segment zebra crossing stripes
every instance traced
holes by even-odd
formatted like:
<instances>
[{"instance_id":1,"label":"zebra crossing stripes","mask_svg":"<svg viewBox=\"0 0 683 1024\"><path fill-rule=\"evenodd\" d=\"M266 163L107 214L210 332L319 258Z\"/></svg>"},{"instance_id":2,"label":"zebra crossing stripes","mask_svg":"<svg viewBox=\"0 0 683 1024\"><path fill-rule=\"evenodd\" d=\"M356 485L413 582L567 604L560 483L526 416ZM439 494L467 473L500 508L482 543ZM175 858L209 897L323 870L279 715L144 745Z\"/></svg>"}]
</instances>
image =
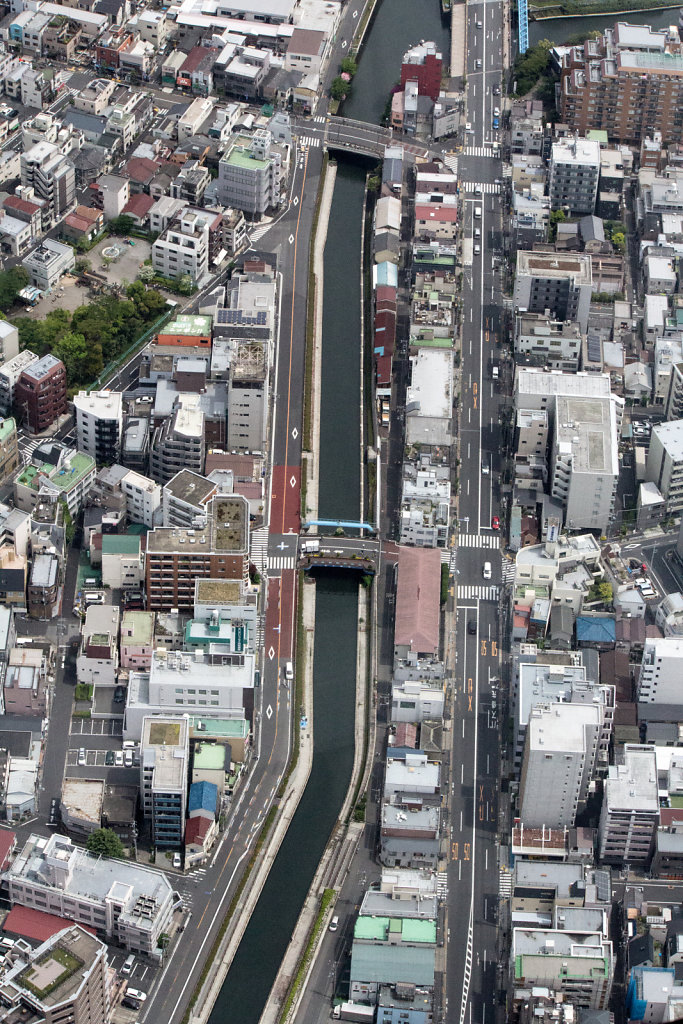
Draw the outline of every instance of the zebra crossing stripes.
<instances>
[{"instance_id":1,"label":"zebra crossing stripes","mask_svg":"<svg viewBox=\"0 0 683 1024\"><path fill-rule=\"evenodd\" d=\"M472 585L462 585L457 587L457 596L458 600L469 600L498 601L498 586Z\"/></svg>"},{"instance_id":2,"label":"zebra crossing stripes","mask_svg":"<svg viewBox=\"0 0 683 1024\"><path fill-rule=\"evenodd\" d=\"M452 548L440 548L440 555L442 564L446 564L450 563L451 559Z\"/></svg>"},{"instance_id":3,"label":"zebra crossing stripes","mask_svg":"<svg viewBox=\"0 0 683 1024\"><path fill-rule=\"evenodd\" d=\"M499 549L500 545L500 537L496 534L476 534L458 533L458 546L465 547L476 547L494 549Z\"/></svg>"},{"instance_id":4,"label":"zebra crossing stripes","mask_svg":"<svg viewBox=\"0 0 683 1024\"><path fill-rule=\"evenodd\" d=\"M318 115L313 118L315 122L320 123L324 123L328 120L326 115Z\"/></svg>"},{"instance_id":5,"label":"zebra crossing stripes","mask_svg":"<svg viewBox=\"0 0 683 1024\"><path fill-rule=\"evenodd\" d=\"M486 157L490 158L493 157L493 149L489 146L466 146L463 152L465 156L482 157Z\"/></svg>"},{"instance_id":6,"label":"zebra crossing stripes","mask_svg":"<svg viewBox=\"0 0 683 1024\"><path fill-rule=\"evenodd\" d=\"M499 194L501 190L500 185L489 183L463 182L463 186L465 193L471 193L478 192L481 194Z\"/></svg>"},{"instance_id":7,"label":"zebra crossing stripes","mask_svg":"<svg viewBox=\"0 0 683 1024\"><path fill-rule=\"evenodd\" d=\"M516 571L515 563L507 560L503 563L502 572L503 583L510 583L514 582Z\"/></svg>"},{"instance_id":8,"label":"zebra crossing stripes","mask_svg":"<svg viewBox=\"0 0 683 1024\"><path fill-rule=\"evenodd\" d=\"M268 223L259 226L252 231L249 236L252 243L258 241L270 228L272 224Z\"/></svg>"},{"instance_id":9,"label":"zebra crossing stripes","mask_svg":"<svg viewBox=\"0 0 683 1024\"><path fill-rule=\"evenodd\" d=\"M317 148L321 146L321 136L303 136L299 138L300 144L305 145L311 148Z\"/></svg>"},{"instance_id":10,"label":"zebra crossing stripes","mask_svg":"<svg viewBox=\"0 0 683 1024\"><path fill-rule=\"evenodd\" d=\"M265 575L268 565L268 557L267 552L269 531L268 527L264 526L252 531L250 551L251 560L260 574Z\"/></svg>"},{"instance_id":11,"label":"zebra crossing stripes","mask_svg":"<svg viewBox=\"0 0 683 1024\"><path fill-rule=\"evenodd\" d=\"M512 875L507 869L501 867L499 877L499 892L501 897L506 898L510 898L513 890Z\"/></svg>"},{"instance_id":12,"label":"zebra crossing stripes","mask_svg":"<svg viewBox=\"0 0 683 1024\"><path fill-rule=\"evenodd\" d=\"M291 569L295 568L296 562L295 556L287 555L282 556L269 556L268 561L269 567L271 571L274 570Z\"/></svg>"},{"instance_id":13,"label":"zebra crossing stripes","mask_svg":"<svg viewBox=\"0 0 683 1024\"><path fill-rule=\"evenodd\" d=\"M448 895L448 881L446 872L436 872L436 885L437 895L440 900L445 900Z\"/></svg>"}]
</instances>

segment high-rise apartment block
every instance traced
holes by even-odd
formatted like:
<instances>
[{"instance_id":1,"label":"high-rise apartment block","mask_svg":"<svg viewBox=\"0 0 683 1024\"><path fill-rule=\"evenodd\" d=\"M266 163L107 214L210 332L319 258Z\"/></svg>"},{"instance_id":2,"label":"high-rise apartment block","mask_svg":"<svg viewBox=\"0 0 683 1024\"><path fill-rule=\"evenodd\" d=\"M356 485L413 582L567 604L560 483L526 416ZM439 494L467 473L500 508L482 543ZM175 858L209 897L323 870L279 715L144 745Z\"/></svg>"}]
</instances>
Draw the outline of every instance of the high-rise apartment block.
<instances>
[{"instance_id":1,"label":"high-rise apartment block","mask_svg":"<svg viewBox=\"0 0 683 1024\"><path fill-rule=\"evenodd\" d=\"M74 406L76 413L78 448L93 457L99 465L117 462L120 453L123 419L123 397L121 393L113 391L87 392L81 391L74 398Z\"/></svg>"},{"instance_id":2,"label":"high-rise apartment block","mask_svg":"<svg viewBox=\"0 0 683 1024\"><path fill-rule=\"evenodd\" d=\"M555 319L563 321L572 320L577 322L584 333L587 329L588 317L593 285L590 255L547 253L518 250L513 302L517 312L548 313Z\"/></svg>"},{"instance_id":3,"label":"high-rise apartment block","mask_svg":"<svg viewBox=\"0 0 683 1024\"><path fill-rule=\"evenodd\" d=\"M675 513L683 509L683 419L657 424L652 430L646 465L646 480L655 484L667 504L668 513Z\"/></svg>"},{"instance_id":4,"label":"high-rise apartment block","mask_svg":"<svg viewBox=\"0 0 683 1024\"><path fill-rule=\"evenodd\" d=\"M564 210L572 216L582 214L592 214L595 208L600 170L600 146L597 141L577 138L566 138L552 144L549 166L549 193L552 210Z\"/></svg>"},{"instance_id":5,"label":"high-rise apartment block","mask_svg":"<svg viewBox=\"0 0 683 1024\"><path fill-rule=\"evenodd\" d=\"M152 841L155 846L179 848L183 844L188 782L189 743L189 722L186 716L155 717L144 718L141 741L141 792L144 816L152 821Z\"/></svg>"},{"instance_id":6,"label":"high-rise apartment block","mask_svg":"<svg viewBox=\"0 0 683 1024\"><path fill-rule=\"evenodd\" d=\"M604 786L603 801L599 826L599 855L601 860L608 863L624 864L643 867L649 859L653 848L654 836L659 820L659 795L655 747L625 744L622 763L610 766Z\"/></svg>"},{"instance_id":7,"label":"high-rise apartment block","mask_svg":"<svg viewBox=\"0 0 683 1024\"><path fill-rule=\"evenodd\" d=\"M21 155L21 185L32 187L37 198L45 200L49 203L53 223L59 220L75 202L75 170L73 164L61 151L57 145L47 142L39 142Z\"/></svg>"},{"instance_id":8,"label":"high-rise apartment block","mask_svg":"<svg viewBox=\"0 0 683 1024\"><path fill-rule=\"evenodd\" d=\"M32 433L41 433L53 424L59 417L67 412L67 383L65 364L49 353L23 370L15 388L15 406L21 419Z\"/></svg>"},{"instance_id":9,"label":"high-rise apartment block","mask_svg":"<svg viewBox=\"0 0 683 1024\"><path fill-rule=\"evenodd\" d=\"M672 38L666 30L652 31L648 25L617 23L600 37L570 48L562 57L559 106L561 120L582 135L593 129L606 131L612 140L622 143L637 144L659 132L664 144L680 141L683 124L683 59L678 38Z\"/></svg>"}]
</instances>

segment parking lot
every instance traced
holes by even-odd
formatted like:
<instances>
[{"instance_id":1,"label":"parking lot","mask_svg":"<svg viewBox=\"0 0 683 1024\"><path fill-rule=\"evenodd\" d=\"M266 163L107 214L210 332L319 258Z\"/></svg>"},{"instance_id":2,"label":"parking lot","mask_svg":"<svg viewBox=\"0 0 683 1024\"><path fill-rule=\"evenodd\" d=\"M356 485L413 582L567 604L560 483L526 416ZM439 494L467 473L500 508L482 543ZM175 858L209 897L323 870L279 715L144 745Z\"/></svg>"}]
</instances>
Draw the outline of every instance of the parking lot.
<instances>
[{"instance_id":1,"label":"parking lot","mask_svg":"<svg viewBox=\"0 0 683 1024\"><path fill-rule=\"evenodd\" d=\"M108 736L122 738L122 718L108 719L103 719L83 718L74 716L71 720L70 735L95 736ZM82 745L87 746L86 742Z\"/></svg>"}]
</instances>

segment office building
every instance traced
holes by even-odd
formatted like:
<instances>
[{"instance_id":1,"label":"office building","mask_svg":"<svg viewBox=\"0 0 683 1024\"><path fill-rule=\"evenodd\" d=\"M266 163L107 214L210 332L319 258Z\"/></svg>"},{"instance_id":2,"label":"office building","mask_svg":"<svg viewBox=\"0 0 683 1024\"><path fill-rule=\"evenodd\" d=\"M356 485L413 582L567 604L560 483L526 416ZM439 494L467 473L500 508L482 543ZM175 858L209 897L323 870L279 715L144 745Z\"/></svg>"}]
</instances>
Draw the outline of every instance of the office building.
<instances>
[{"instance_id":1,"label":"office building","mask_svg":"<svg viewBox=\"0 0 683 1024\"><path fill-rule=\"evenodd\" d=\"M159 848L180 848L183 843L187 798L189 755L189 727L187 717L146 717L143 721L140 747L141 751L141 795L144 815L151 823L153 845Z\"/></svg>"},{"instance_id":2,"label":"office building","mask_svg":"<svg viewBox=\"0 0 683 1024\"><path fill-rule=\"evenodd\" d=\"M0 367L0 416L10 416L13 407L16 385L24 370L34 363L40 358L34 353L26 349L10 359Z\"/></svg>"},{"instance_id":3,"label":"office building","mask_svg":"<svg viewBox=\"0 0 683 1024\"><path fill-rule=\"evenodd\" d=\"M594 529L606 533L614 510L619 472L619 440L617 406L618 400L613 398L589 399L555 396L554 429L550 457L550 493L565 509L565 525L571 530Z\"/></svg>"},{"instance_id":4,"label":"office building","mask_svg":"<svg viewBox=\"0 0 683 1024\"><path fill-rule=\"evenodd\" d=\"M45 238L42 243L22 260L22 264L28 273L31 284L43 292L47 292L55 288L63 275L73 269L75 265L75 252L71 245L67 245L50 238Z\"/></svg>"},{"instance_id":5,"label":"office building","mask_svg":"<svg viewBox=\"0 0 683 1024\"><path fill-rule=\"evenodd\" d=\"M564 210L568 215L593 214L596 202L600 169L600 145L597 141L573 137L560 140L552 144L549 165L549 193L552 210Z\"/></svg>"},{"instance_id":6,"label":"office building","mask_svg":"<svg viewBox=\"0 0 683 1024\"><path fill-rule=\"evenodd\" d=\"M161 485L133 470L129 470L120 480L120 486L121 492L125 499L126 514L131 522L142 524L150 529L159 522L162 495Z\"/></svg>"},{"instance_id":7,"label":"office building","mask_svg":"<svg viewBox=\"0 0 683 1024\"><path fill-rule=\"evenodd\" d=\"M521 356L532 365L544 366L554 369L574 372L579 369L581 357L582 337L578 324L572 322L558 321L540 313L518 313L515 319L514 350L517 357Z\"/></svg>"},{"instance_id":8,"label":"office building","mask_svg":"<svg viewBox=\"0 0 683 1024\"><path fill-rule=\"evenodd\" d=\"M20 419L32 433L41 433L46 430L61 416L67 412L67 384L66 369L63 362L49 353L23 370L15 388L15 404Z\"/></svg>"},{"instance_id":9,"label":"office building","mask_svg":"<svg viewBox=\"0 0 683 1024\"><path fill-rule=\"evenodd\" d=\"M120 659L121 667L138 671L145 671L150 669L154 650L155 613L141 610L126 610L122 614L120 636Z\"/></svg>"},{"instance_id":10,"label":"office building","mask_svg":"<svg viewBox=\"0 0 683 1024\"><path fill-rule=\"evenodd\" d=\"M633 744L625 744L621 762L609 767L604 786L603 800L599 826L599 860L608 863L627 865L633 868L642 868L646 866L654 849L654 838L659 819L659 796L655 747Z\"/></svg>"},{"instance_id":11,"label":"office building","mask_svg":"<svg viewBox=\"0 0 683 1024\"><path fill-rule=\"evenodd\" d=\"M123 395L119 392L111 391L89 392L81 391L73 398L76 415L76 421L78 448L93 457L98 465L114 463L118 461L121 443L123 419Z\"/></svg>"},{"instance_id":12,"label":"office building","mask_svg":"<svg viewBox=\"0 0 683 1024\"><path fill-rule=\"evenodd\" d=\"M413 990L431 991L434 986L437 920L423 920L412 918L396 918L367 916L361 915L355 920L351 952L349 994L352 1001L375 1005L381 986L393 984Z\"/></svg>"},{"instance_id":13,"label":"office building","mask_svg":"<svg viewBox=\"0 0 683 1024\"><path fill-rule=\"evenodd\" d=\"M251 138L243 136L237 138L220 162L217 183L217 195L222 206L236 208L253 217L260 217L269 209L279 204L283 171L283 159L281 147L273 143L271 133L265 129L258 129Z\"/></svg>"},{"instance_id":14,"label":"office building","mask_svg":"<svg viewBox=\"0 0 683 1024\"><path fill-rule=\"evenodd\" d=\"M562 55L559 94L559 117L571 130L583 135L590 130L603 130L614 142L637 145L658 131L664 145L680 141L683 104L683 58L677 45L669 45L666 31L654 32L647 26L618 23L612 28L606 29L601 37L570 48Z\"/></svg>"},{"instance_id":15,"label":"office building","mask_svg":"<svg viewBox=\"0 0 683 1024\"><path fill-rule=\"evenodd\" d=\"M263 452L266 444L268 409L268 386L269 356L267 343L255 339L235 341L233 350L228 395L228 421L227 442L228 448Z\"/></svg>"},{"instance_id":16,"label":"office building","mask_svg":"<svg viewBox=\"0 0 683 1024\"><path fill-rule=\"evenodd\" d=\"M206 526L189 529L156 527L147 536L146 579L148 607L153 610L166 610L172 608L192 608L194 603L195 581L199 578L246 580L248 576L249 558L249 507L246 499L238 495L227 496L217 495L210 500Z\"/></svg>"},{"instance_id":17,"label":"office building","mask_svg":"<svg viewBox=\"0 0 683 1024\"><path fill-rule=\"evenodd\" d=\"M32 834L6 873L10 902L60 916L91 929L108 941L117 943L130 952L144 955L161 962L160 936L169 931L173 909L173 887L162 872L128 861L97 857L74 845L70 839L62 835L53 834L48 837Z\"/></svg>"},{"instance_id":18,"label":"office building","mask_svg":"<svg viewBox=\"0 0 683 1024\"><path fill-rule=\"evenodd\" d=\"M20 951L15 947L11 961L2 972L2 1021L39 1021L44 1024L104 1024L110 1017L110 991L106 945L85 928L75 925L56 932L34 949L24 942Z\"/></svg>"},{"instance_id":19,"label":"office building","mask_svg":"<svg viewBox=\"0 0 683 1024\"><path fill-rule=\"evenodd\" d=\"M643 655L637 682L637 699L640 704L651 705L672 705L679 706L683 704L683 638L676 636L667 636L655 638L645 638Z\"/></svg>"},{"instance_id":20,"label":"office building","mask_svg":"<svg viewBox=\"0 0 683 1024\"><path fill-rule=\"evenodd\" d=\"M50 619L56 614L59 595L60 571L60 559L56 553L34 553L27 591L27 604L29 616L39 619Z\"/></svg>"},{"instance_id":21,"label":"office building","mask_svg":"<svg viewBox=\"0 0 683 1024\"><path fill-rule=\"evenodd\" d=\"M37 198L45 200L49 205L52 223L57 223L75 203L75 169L71 162L61 151L58 145L44 141L36 144L21 155L21 185L32 188Z\"/></svg>"},{"instance_id":22,"label":"office building","mask_svg":"<svg viewBox=\"0 0 683 1024\"><path fill-rule=\"evenodd\" d=\"M666 503L668 514L679 513L683 507L683 419L656 424L652 430L646 465L646 480L655 484Z\"/></svg>"},{"instance_id":23,"label":"office building","mask_svg":"<svg viewBox=\"0 0 683 1024\"><path fill-rule=\"evenodd\" d=\"M535 828L546 826L552 828L573 827L578 812L583 810L595 769L602 724L599 707L592 705L557 704L536 705L532 710L527 725L520 786L520 818L525 826Z\"/></svg>"},{"instance_id":24,"label":"office building","mask_svg":"<svg viewBox=\"0 0 683 1024\"><path fill-rule=\"evenodd\" d=\"M572 253L558 254L518 250L513 302L516 311L544 314L548 313L556 320L577 322L582 332L587 331L588 315L593 287L591 261L590 255Z\"/></svg>"},{"instance_id":25,"label":"office building","mask_svg":"<svg viewBox=\"0 0 683 1024\"><path fill-rule=\"evenodd\" d=\"M510 955L510 961L515 1003L525 1002L531 989L546 989L555 994L558 1002L571 1001L576 1006L591 1010L608 1010L615 965L612 943L602 931L580 927L575 930L564 928L513 928Z\"/></svg>"},{"instance_id":26,"label":"office building","mask_svg":"<svg viewBox=\"0 0 683 1024\"><path fill-rule=\"evenodd\" d=\"M401 86L404 90L408 82L417 82L418 95L429 97L433 102L438 99L441 87L443 65L442 56L433 42L422 42L409 50L404 55L401 68Z\"/></svg>"},{"instance_id":27,"label":"office building","mask_svg":"<svg viewBox=\"0 0 683 1024\"><path fill-rule=\"evenodd\" d=\"M201 408L198 396L183 395L177 408L155 429L150 450L150 475L159 485L164 485L181 470L186 468L198 474L203 474L205 454L205 414Z\"/></svg>"}]
</instances>

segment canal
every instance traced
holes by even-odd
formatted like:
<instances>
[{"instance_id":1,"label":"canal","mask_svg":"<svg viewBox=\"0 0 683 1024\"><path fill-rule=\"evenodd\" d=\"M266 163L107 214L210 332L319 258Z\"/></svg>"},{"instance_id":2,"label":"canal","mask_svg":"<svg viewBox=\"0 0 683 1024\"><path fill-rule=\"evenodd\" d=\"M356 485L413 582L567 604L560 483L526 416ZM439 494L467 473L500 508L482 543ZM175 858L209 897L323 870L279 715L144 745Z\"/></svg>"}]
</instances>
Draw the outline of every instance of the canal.
<instances>
[{"instance_id":1,"label":"canal","mask_svg":"<svg viewBox=\"0 0 683 1024\"><path fill-rule=\"evenodd\" d=\"M312 880L347 791L353 763L357 625L357 580L344 575L324 577L317 580L314 671L314 751L311 775L300 804L278 854L210 1018L210 1024L257 1024ZM319 504L320 517L356 520L360 517L360 252L366 165L347 159L339 161L324 257ZM378 123L391 90L400 77L401 57L409 47L426 39L435 40L448 60L450 42L448 27L441 19L439 0L419 0L419 23L416 17L415 0L384 0L366 37L352 95L345 105L344 115Z\"/></svg>"},{"instance_id":2,"label":"canal","mask_svg":"<svg viewBox=\"0 0 683 1024\"><path fill-rule=\"evenodd\" d=\"M639 25L648 25L654 29L661 29L678 22L678 8L647 11L635 11L620 15L614 14L569 18L565 17L539 20L529 23L529 39L532 46L545 38L558 45L565 44L568 39L579 33L598 31L602 32L606 27L612 27L618 20Z\"/></svg>"}]
</instances>

